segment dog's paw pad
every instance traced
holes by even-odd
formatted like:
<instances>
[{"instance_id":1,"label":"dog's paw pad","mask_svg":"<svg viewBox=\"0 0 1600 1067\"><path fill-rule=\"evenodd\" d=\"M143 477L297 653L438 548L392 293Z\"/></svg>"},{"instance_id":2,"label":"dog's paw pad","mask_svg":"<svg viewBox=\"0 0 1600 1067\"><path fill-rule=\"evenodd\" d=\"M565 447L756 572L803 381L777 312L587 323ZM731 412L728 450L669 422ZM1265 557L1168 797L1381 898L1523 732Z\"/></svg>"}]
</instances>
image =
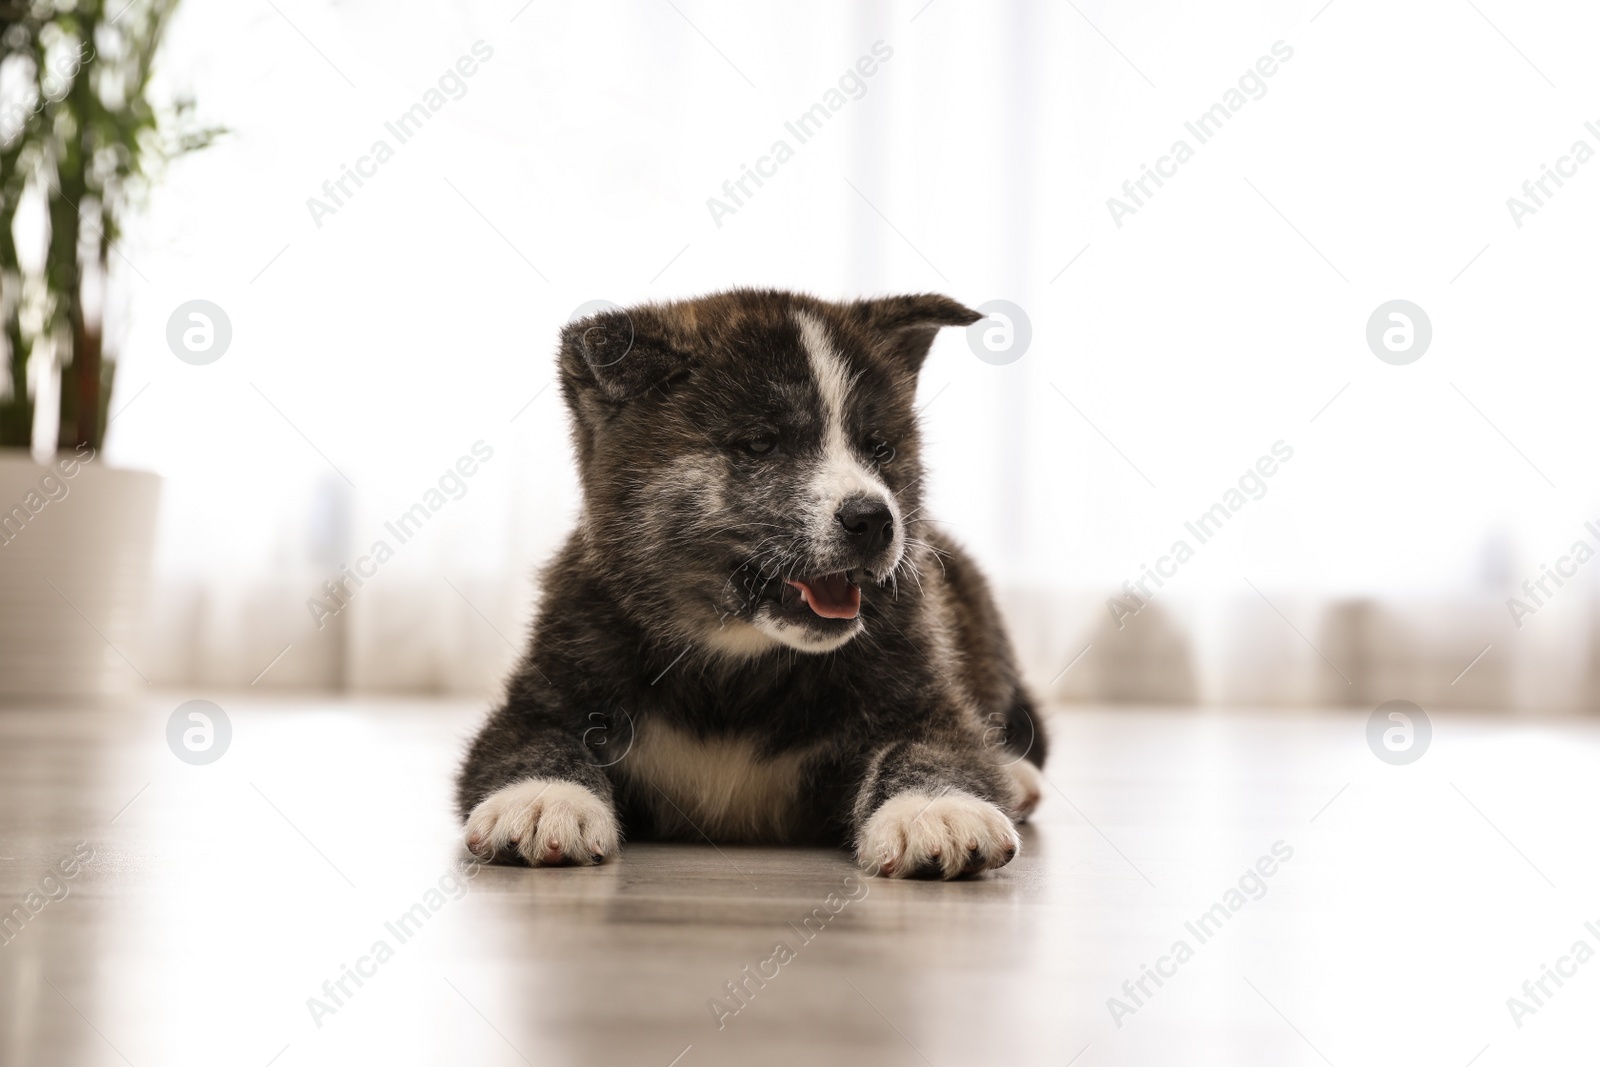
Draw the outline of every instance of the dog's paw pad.
<instances>
[{"instance_id":1,"label":"dog's paw pad","mask_svg":"<svg viewBox=\"0 0 1600 1067\"><path fill-rule=\"evenodd\" d=\"M483 860L507 859L514 853L533 866L598 863L618 850L619 826L610 805L584 786L565 781L530 779L502 788L478 803L466 822L467 849Z\"/></svg>"},{"instance_id":2,"label":"dog's paw pad","mask_svg":"<svg viewBox=\"0 0 1600 1067\"><path fill-rule=\"evenodd\" d=\"M863 865L889 877L933 877L952 878L1002 866L1016 856L1021 844L1009 817L995 805L961 792L937 796L909 791L890 798L870 817L857 842L857 858Z\"/></svg>"}]
</instances>

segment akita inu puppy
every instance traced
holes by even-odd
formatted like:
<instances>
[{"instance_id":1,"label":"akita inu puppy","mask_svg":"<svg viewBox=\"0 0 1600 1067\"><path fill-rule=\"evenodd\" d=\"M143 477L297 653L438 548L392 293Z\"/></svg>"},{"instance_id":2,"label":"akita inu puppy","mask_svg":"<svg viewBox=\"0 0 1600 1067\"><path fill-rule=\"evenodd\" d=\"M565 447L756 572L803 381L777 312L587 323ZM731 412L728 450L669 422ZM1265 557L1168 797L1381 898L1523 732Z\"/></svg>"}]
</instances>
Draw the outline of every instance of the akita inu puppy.
<instances>
[{"instance_id":1,"label":"akita inu puppy","mask_svg":"<svg viewBox=\"0 0 1600 1067\"><path fill-rule=\"evenodd\" d=\"M940 327L972 324L980 315L943 296L919 295L834 303L786 292L740 290L698 299L601 312L565 327L558 356L561 386L570 414L584 501L578 527L546 571L530 644L501 704L477 735L458 778L458 804L470 850L481 857L540 865L595 863L615 854L623 837L852 846L860 863L885 875L955 877L1005 865L1020 847L1014 827L1038 801L1046 740L985 582L972 560L925 517L915 394L919 370Z\"/></svg>"}]
</instances>

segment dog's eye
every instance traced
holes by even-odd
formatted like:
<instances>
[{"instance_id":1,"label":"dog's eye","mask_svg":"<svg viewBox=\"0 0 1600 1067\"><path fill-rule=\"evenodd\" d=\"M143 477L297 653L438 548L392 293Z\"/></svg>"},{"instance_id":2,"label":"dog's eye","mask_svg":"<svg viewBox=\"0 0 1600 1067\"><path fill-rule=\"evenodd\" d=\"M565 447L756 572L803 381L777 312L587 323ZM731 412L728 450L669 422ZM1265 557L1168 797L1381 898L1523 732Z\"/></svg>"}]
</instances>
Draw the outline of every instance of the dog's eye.
<instances>
[{"instance_id":1,"label":"dog's eye","mask_svg":"<svg viewBox=\"0 0 1600 1067\"><path fill-rule=\"evenodd\" d=\"M765 456L774 452L777 447L777 439L771 435L763 435L746 440L740 446L751 455L760 456Z\"/></svg>"},{"instance_id":2,"label":"dog's eye","mask_svg":"<svg viewBox=\"0 0 1600 1067\"><path fill-rule=\"evenodd\" d=\"M880 464L887 464L895 458L895 449L888 441L874 440L868 442L872 454L876 462Z\"/></svg>"}]
</instances>

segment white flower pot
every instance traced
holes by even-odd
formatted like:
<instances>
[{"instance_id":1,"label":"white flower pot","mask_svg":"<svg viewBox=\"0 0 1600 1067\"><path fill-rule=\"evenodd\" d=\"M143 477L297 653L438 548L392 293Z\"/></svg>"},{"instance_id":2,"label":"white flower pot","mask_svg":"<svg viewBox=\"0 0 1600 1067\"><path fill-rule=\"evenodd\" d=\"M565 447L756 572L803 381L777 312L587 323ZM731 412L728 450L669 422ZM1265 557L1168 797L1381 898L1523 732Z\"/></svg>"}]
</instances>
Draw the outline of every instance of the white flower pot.
<instances>
[{"instance_id":1,"label":"white flower pot","mask_svg":"<svg viewBox=\"0 0 1600 1067\"><path fill-rule=\"evenodd\" d=\"M86 462L70 450L44 466L22 451L0 450L0 696L112 694L146 686L139 639L144 629L143 611L150 572L160 480L154 473L106 468L98 455Z\"/></svg>"}]
</instances>

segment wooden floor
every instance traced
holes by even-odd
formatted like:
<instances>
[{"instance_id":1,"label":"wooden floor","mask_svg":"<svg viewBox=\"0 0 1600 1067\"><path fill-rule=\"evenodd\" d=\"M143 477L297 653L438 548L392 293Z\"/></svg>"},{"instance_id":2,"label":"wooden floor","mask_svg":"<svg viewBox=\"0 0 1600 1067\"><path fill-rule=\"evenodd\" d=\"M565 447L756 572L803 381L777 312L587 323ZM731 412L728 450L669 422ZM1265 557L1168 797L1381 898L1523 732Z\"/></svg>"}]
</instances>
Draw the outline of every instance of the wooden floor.
<instances>
[{"instance_id":1,"label":"wooden floor","mask_svg":"<svg viewBox=\"0 0 1600 1067\"><path fill-rule=\"evenodd\" d=\"M1432 748L1410 767L1381 763L1365 745L1365 715L1075 709L1056 716L1049 791L1016 863L995 875L951 884L858 881L845 855L813 850L628 844L620 861L589 870L464 869L448 801L448 775L480 710L458 703L221 699L234 731L227 754L208 766L181 763L166 746L167 718L184 696L105 708L27 706L0 711L0 914L19 908L0 948L0 1064L94 1065L561 1064L993 1064L1442 1065L1595 1063L1600 1040L1600 963L1569 959L1578 941L1600 950L1600 731L1592 724L1435 715ZM1547 965L1572 973L1534 1004L1521 988ZM1536 1009L1513 1019L1510 996Z\"/></svg>"}]
</instances>

